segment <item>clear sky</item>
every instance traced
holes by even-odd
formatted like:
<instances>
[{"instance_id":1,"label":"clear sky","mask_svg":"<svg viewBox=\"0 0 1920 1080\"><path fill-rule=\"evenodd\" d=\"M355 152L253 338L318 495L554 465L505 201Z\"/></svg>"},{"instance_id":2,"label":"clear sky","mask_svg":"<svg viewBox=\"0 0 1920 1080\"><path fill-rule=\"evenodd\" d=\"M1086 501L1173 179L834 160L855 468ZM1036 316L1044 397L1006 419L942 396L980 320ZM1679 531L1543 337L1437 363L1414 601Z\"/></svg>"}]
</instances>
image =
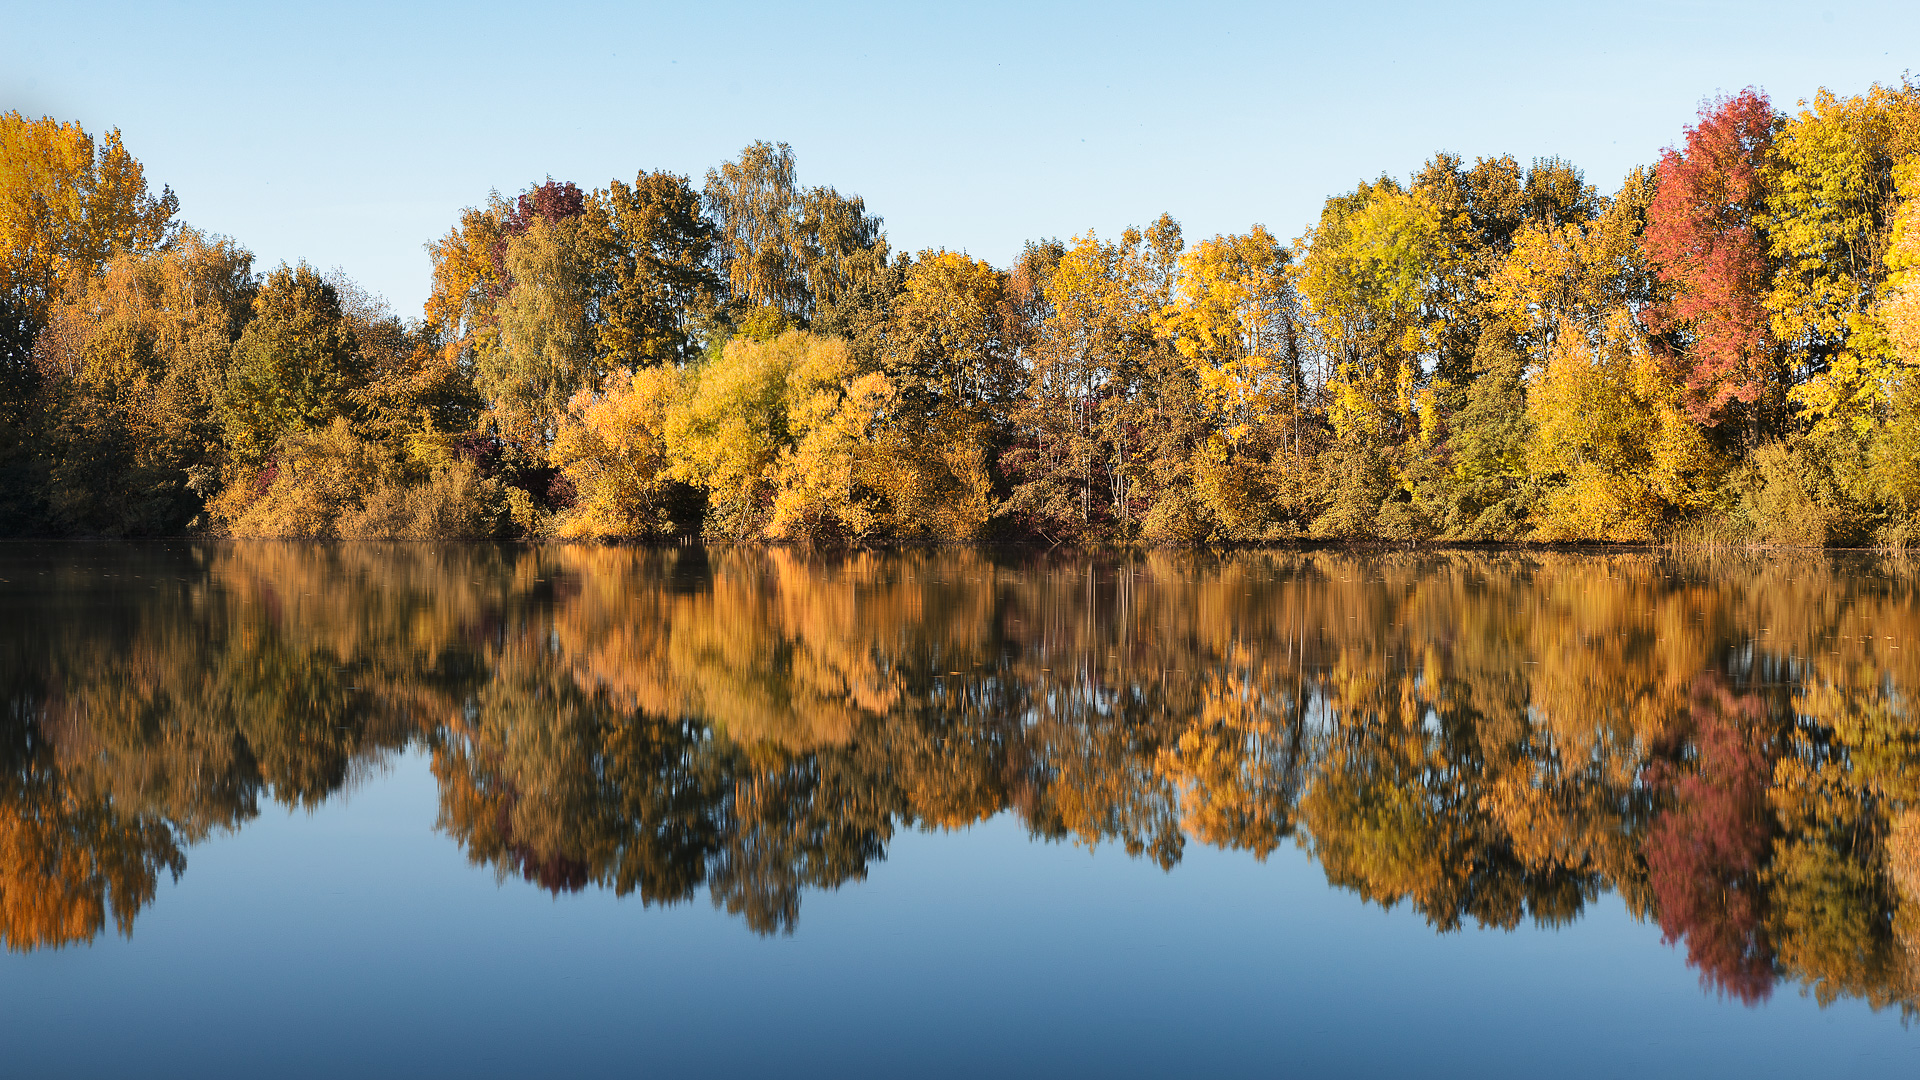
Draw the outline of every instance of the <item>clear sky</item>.
<instances>
[{"instance_id":1,"label":"clear sky","mask_svg":"<svg viewBox=\"0 0 1920 1080\"><path fill-rule=\"evenodd\" d=\"M409 315L417 314L430 285L425 243L447 231L460 209L551 176L592 188L650 167L695 177L758 137L794 145L802 182L862 194L897 248L955 247L1004 265L1026 238L1116 231L1170 210L1193 239L1261 223L1289 238L1313 220L1323 199L1384 171L1404 177L1434 153L1570 157L1604 191L1677 137L1704 97L1757 84L1784 107L1824 86L1851 93L1899 77L1920 57L1920 3L1627 2L1592 4L830 4L519 5L70 3L0 1L0 108L81 121L91 132L117 126L153 181L174 186L189 224L240 239L264 267L298 259L344 271Z\"/></svg>"}]
</instances>

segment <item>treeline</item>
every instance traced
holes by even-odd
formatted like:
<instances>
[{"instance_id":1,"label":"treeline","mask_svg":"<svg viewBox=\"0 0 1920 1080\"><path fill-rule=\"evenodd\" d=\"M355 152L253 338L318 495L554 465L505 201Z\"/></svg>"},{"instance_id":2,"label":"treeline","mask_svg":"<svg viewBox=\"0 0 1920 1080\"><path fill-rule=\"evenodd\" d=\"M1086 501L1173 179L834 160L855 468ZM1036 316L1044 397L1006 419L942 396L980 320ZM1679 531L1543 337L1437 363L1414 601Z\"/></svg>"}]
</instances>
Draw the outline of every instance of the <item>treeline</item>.
<instances>
[{"instance_id":1,"label":"treeline","mask_svg":"<svg viewBox=\"0 0 1920 1080\"><path fill-rule=\"evenodd\" d=\"M948 250L896 253L860 197L799 183L790 149L758 142L703 180L653 171L591 191L552 179L467 212L431 249L434 285L421 319L403 321L345 279L300 265L257 275L246 250L181 226L170 191L154 197L115 132L97 144L75 125L0 117L1 515L11 532L117 536L205 529L237 536L662 538L670 536L851 545L1004 539L1159 544L1335 539L1910 544L1920 537L1920 87L1905 82L1779 112L1756 90L1710 102L1672 148L1605 195L1565 160L1435 156L1405 181L1383 176L1327 201L1316 223L1290 244L1261 227L1190 244L1170 216L1116 236L1034 241L1005 269Z\"/></svg>"},{"instance_id":2,"label":"treeline","mask_svg":"<svg viewBox=\"0 0 1920 1080\"><path fill-rule=\"evenodd\" d=\"M1920 741L1908 705L1920 691L1920 581L1905 561L1437 553L1361 558L1343 553L1158 551L1089 558L1023 550L823 556L757 549L237 544L115 550L53 560L1 589L15 617L0 636L0 940L13 950L52 947L131 925L200 838L245 824L266 804L317 806L404 745L426 746L439 788L439 826L476 864L559 893L601 888L654 905L710 898L762 933L793 929L807 892L864 878L901 829L958 829L1008 812L1038 840L1117 846L1171 870L1194 843L1263 858L1286 843L1304 846L1332 884L1382 906L1409 905L1438 929L1570 923L1608 891L1678 945L1709 986L1755 1002L1786 980L1826 1000L1853 996L1910 1013L1920 1001Z\"/></svg>"}]
</instances>

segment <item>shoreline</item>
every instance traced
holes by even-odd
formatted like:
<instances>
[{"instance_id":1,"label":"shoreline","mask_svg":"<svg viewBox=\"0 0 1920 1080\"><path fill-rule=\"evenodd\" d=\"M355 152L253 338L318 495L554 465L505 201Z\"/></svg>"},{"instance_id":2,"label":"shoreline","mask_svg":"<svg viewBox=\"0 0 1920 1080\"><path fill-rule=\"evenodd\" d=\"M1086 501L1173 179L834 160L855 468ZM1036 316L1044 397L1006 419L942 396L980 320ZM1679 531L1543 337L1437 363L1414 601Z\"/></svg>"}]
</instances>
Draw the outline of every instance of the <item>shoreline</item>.
<instances>
[{"instance_id":1,"label":"shoreline","mask_svg":"<svg viewBox=\"0 0 1920 1080\"><path fill-rule=\"evenodd\" d=\"M539 548L734 548L795 551L816 555L947 550L996 550L1106 554L1166 552L1353 552L1357 553L1426 552L1551 553L1596 554L1636 552L1693 553L1837 553L1906 555L1910 548L1887 545L1855 546L1667 542L1551 541L1438 541L1330 540L1258 541L1178 545L1127 544L1123 543L1050 544L1040 541L964 541L858 545L808 545L791 543L690 538L678 540L608 539L584 540L452 537L448 538L312 538L176 535L144 537L4 537L0 544L12 545L269 544L329 546L368 545L482 545Z\"/></svg>"}]
</instances>

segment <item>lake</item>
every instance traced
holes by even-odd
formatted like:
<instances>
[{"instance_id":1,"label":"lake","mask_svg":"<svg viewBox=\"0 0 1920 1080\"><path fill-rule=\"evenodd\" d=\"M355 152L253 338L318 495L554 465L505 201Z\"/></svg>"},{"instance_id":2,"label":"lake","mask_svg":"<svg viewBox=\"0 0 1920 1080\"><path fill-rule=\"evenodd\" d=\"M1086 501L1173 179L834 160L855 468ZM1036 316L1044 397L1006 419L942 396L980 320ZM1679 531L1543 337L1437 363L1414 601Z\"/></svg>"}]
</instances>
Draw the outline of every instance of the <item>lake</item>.
<instances>
[{"instance_id":1,"label":"lake","mask_svg":"<svg viewBox=\"0 0 1920 1080\"><path fill-rule=\"evenodd\" d=\"M1871 555L1296 551L1105 554L986 549L822 556L760 549L182 543L175 545L0 545L0 1071L9 1076L663 1075L930 1076L1914 1076L1920 1060L1920 565Z\"/></svg>"}]
</instances>

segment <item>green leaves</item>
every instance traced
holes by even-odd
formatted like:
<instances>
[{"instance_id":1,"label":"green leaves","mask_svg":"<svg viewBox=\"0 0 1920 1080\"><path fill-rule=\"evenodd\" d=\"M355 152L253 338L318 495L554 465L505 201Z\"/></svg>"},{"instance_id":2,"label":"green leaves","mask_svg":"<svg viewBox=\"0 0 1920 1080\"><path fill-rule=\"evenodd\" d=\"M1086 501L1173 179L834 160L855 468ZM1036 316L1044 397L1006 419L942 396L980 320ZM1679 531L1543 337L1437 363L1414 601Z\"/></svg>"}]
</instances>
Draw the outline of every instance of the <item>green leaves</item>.
<instances>
[{"instance_id":1,"label":"green leaves","mask_svg":"<svg viewBox=\"0 0 1920 1080\"><path fill-rule=\"evenodd\" d=\"M368 373L333 288L305 263L293 268L283 266L270 275L254 302L254 316L236 344L221 404L229 451L240 461L254 464L266 459L275 443L287 433L320 427L353 411L351 393L362 385Z\"/></svg>"}]
</instances>

